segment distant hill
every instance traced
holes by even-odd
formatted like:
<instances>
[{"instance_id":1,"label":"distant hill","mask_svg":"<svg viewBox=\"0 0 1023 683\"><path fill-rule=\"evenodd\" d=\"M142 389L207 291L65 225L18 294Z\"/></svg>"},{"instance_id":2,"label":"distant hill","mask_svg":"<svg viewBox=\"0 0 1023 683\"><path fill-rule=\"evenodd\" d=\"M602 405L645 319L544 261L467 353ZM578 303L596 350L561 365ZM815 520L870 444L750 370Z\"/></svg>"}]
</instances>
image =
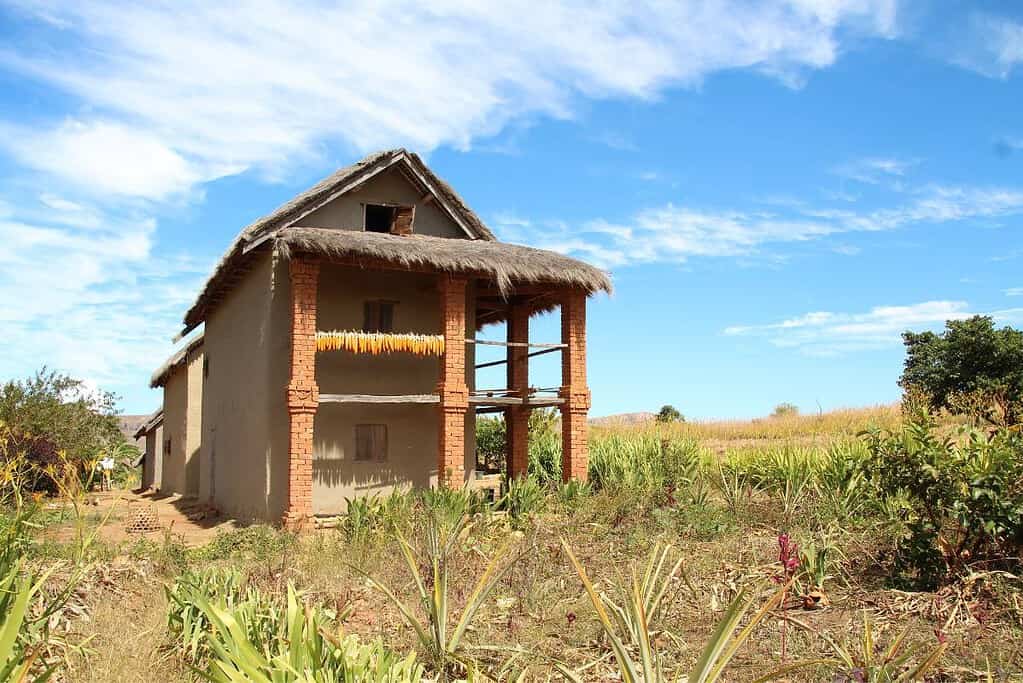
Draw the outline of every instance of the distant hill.
<instances>
[{"instance_id":1,"label":"distant hill","mask_svg":"<svg viewBox=\"0 0 1023 683\"><path fill-rule=\"evenodd\" d=\"M601 426L626 425L631 425L640 424L653 421L656 417L656 413L650 412L634 412L632 413L624 413L594 418L590 420L590 424Z\"/></svg>"},{"instance_id":2,"label":"distant hill","mask_svg":"<svg viewBox=\"0 0 1023 683\"><path fill-rule=\"evenodd\" d=\"M137 429L149 419L150 415L118 415L119 429L129 443L136 445L141 451L145 451L145 441L144 437L136 441L134 435Z\"/></svg>"}]
</instances>

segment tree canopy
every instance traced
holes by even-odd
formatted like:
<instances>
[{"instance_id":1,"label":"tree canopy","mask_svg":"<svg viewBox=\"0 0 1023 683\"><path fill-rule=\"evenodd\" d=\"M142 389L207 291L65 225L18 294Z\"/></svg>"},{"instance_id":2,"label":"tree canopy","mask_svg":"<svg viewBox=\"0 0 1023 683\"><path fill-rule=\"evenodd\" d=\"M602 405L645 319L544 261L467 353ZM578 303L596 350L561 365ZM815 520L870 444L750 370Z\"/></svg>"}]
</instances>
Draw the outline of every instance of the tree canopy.
<instances>
[{"instance_id":1,"label":"tree canopy","mask_svg":"<svg viewBox=\"0 0 1023 683\"><path fill-rule=\"evenodd\" d=\"M684 422L685 420L683 415L678 409L671 405L663 405L655 418L658 423Z\"/></svg>"},{"instance_id":2,"label":"tree canopy","mask_svg":"<svg viewBox=\"0 0 1023 683\"><path fill-rule=\"evenodd\" d=\"M44 369L28 380L9 381L0 388L0 422L23 444L31 444L28 449L38 456L44 451L62 450L72 459L81 460L94 457L103 448L122 439L115 414L115 397L107 392L90 391L80 380Z\"/></svg>"},{"instance_id":3,"label":"tree canopy","mask_svg":"<svg viewBox=\"0 0 1023 683\"><path fill-rule=\"evenodd\" d=\"M906 391L922 394L934 409L945 409L955 413L963 413L1000 424L1018 424L1023 416L1023 332L1007 326L996 329L993 319L987 316L975 316L967 319L948 321L944 332L904 332L903 337L907 353L900 384Z\"/></svg>"}]
</instances>

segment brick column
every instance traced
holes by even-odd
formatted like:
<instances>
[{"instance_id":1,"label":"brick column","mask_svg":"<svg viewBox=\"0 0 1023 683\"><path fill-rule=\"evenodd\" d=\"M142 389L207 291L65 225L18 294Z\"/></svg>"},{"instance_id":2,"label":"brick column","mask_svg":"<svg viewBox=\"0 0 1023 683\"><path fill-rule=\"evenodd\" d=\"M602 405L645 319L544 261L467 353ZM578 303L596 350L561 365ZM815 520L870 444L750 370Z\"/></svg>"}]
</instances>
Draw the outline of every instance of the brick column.
<instances>
[{"instance_id":1,"label":"brick column","mask_svg":"<svg viewBox=\"0 0 1023 683\"><path fill-rule=\"evenodd\" d=\"M468 407L468 389L466 383L465 355L466 323L466 279L441 275L439 279L441 323L441 329L445 339L445 352L441 359L438 392L440 399L440 414L438 454L438 484L452 488L461 488L465 482L465 417Z\"/></svg>"},{"instance_id":2,"label":"brick column","mask_svg":"<svg viewBox=\"0 0 1023 683\"><path fill-rule=\"evenodd\" d=\"M588 474L588 454L587 443L588 429L587 416L590 405L590 395L586 379L586 343L585 336L586 314L586 295L580 291L572 291L565 294L561 305L562 327L562 343L566 345L562 352L562 383L560 394L564 401L561 407L562 417L562 479L567 482L571 479L586 481Z\"/></svg>"},{"instance_id":3,"label":"brick column","mask_svg":"<svg viewBox=\"0 0 1023 683\"><path fill-rule=\"evenodd\" d=\"M313 426L319 400L315 374L316 346L317 294L319 267L318 262L295 258L290 261L291 301L292 306L290 375L286 398L289 417L289 473L287 507L283 522L285 527L292 530L300 530L307 527L312 515L312 493Z\"/></svg>"},{"instance_id":4,"label":"brick column","mask_svg":"<svg viewBox=\"0 0 1023 683\"><path fill-rule=\"evenodd\" d=\"M511 479L526 475L528 466L528 421L530 410L522 405L505 409L506 433L507 478ZM526 397L528 393L528 347L516 347L508 346L507 351L507 387L515 391L515 396ZM528 342L529 312L526 306L520 304L511 306L507 323L507 342Z\"/></svg>"}]
</instances>

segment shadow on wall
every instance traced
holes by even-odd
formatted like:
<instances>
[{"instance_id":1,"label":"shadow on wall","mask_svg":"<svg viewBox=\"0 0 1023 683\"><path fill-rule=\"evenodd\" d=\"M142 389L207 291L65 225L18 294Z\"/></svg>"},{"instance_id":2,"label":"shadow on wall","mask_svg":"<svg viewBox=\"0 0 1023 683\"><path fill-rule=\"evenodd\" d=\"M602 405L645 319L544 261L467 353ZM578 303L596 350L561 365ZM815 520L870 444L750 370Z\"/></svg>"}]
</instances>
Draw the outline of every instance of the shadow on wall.
<instances>
[{"instance_id":1,"label":"shadow on wall","mask_svg":"<svg viewBox=\"0 0 1023 683\"><path fill-rule=\"evenodd\" d=\"M315 485L353 492L371 492L377 489L410 486L421 488L430 487L431 477L436 475L436 471L429 459L424 455L420 467L393 467L390 463L372 462L352 462L337 458L313 460L313 480Z\"/></svg>"}]
</instances>

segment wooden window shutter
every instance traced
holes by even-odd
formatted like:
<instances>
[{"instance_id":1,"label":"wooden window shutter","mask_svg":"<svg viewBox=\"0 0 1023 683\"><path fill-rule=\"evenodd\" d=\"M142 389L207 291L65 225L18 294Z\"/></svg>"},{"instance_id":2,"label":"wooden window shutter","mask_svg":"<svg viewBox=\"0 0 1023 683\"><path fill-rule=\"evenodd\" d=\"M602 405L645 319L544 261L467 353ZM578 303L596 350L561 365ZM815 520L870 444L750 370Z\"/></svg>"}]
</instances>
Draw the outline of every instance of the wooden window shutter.
<instances>
[{"instance_id":1,"label":"wooden window shutter","mask_svg":"<svg viewBox=\"0 0 1023 683\"><path fill-rule=\"evenodd\" d=\"M415 205L403 206L395 207L393 221L391 230L392 234L401 235L411 235L413 232L413 226L415 214Z\"/></svg>"},{"instance_id":2,"label":"wooden window shutter","mask_svg":"<svg viewBox=\"0 0 1023 683\"><path fill-rule=\"evenodd\" d=\"M393 323L395 302L389 301L368 301L364 303L364 314L363 331L370 332L393 332Z\"/></svg>"},{"instance_id":3,"label":"wooden window shutter","mask_svg":"<svg viewBox=\"0 0 1023 683\"><path fill-rule=\"evenodd\" d=\"M382 424L358 424L355 428L355 437L356 447L354 460L366 462L387 462L387 426Z\"/></svg>"},{"instance_id":4,"label":"wooden window shutter","mask_svg":"<svg viewBox=\"0 0 1023 683\"><path fill-rule=\"evenodd\" d=\"M375 332L380 330L380 306L378 301L366 301L364 304L364 316L363 331L370 332Z\"/></svg>"}]
</instances>

